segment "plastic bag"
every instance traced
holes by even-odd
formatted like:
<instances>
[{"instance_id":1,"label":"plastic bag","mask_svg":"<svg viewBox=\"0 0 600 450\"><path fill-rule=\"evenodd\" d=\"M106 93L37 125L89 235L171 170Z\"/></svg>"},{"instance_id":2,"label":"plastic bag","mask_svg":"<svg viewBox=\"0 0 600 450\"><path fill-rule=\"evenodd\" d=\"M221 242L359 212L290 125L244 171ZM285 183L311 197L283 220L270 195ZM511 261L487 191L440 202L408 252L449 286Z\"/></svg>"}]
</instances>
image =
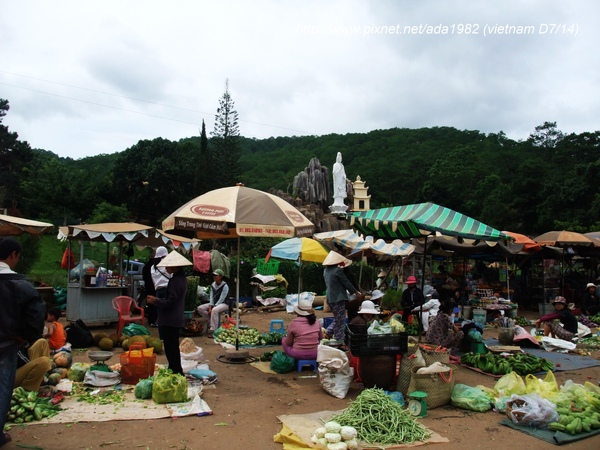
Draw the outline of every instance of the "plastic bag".
<instances>
[{"instance_id":1,"label":"plastic bag","mask_svg":"<svg viewBox=\"0 0 600 450\"><path fill-rule=\"evenodd\" d=\"M86 370L83 381L84 384L99 387L104 387L116 385L121 383L121 378L119 372L111 372L92 370Z\"/></svg>"},{"instance_id":2,"label":"plastic bag","mask_svg":"<svg viewBox=\"0 0 600 450\"><path fill-rule=\"evenodd\" d=\"M483 412L490 410L493 407L486 393L476 388L461 384L456 384L452 392L451 399L451 404L460 408L474 411Z\"/></svg>"},{"instance_id":3,"label":"plastic bag","mask_svg":"<svg viewBox=\"0 0 600 450\"><path fill-rule=\"evenodd\" d=\"M527 394L522 396L518 395L513 395L506 403L507 416L516 424L521 425L528 425L537 428L545 428L549 423L558 421L560 417L556 410L556 405L548 400L542 398L537 394Z\"/></svg>"},{"instance_id":4,"label":"plastic bag","mask_svg":"<svg viewBox=\"0 0 600 450\"><path fill-rule=\"evenodd\" d=\"M147 329L147 328L141 325L133 323L131 323L123 328L122 330L122 334L129 336L142 335L150 335L150 333Z\"/></svg>"},{"instance_id":5,"label":"plastic bag","mask_svg":"<svg viewBox=\"0 0 600 450\"><path fill-rule=\"evenodd\" d=\"M370 334L391 334L392 332L392 328L390 323L380 323L376 320L374 320L368 328L367 333Z\"/></svg>"},{"instance_id":6,"label":"plastic bag","mask_svg":"<svg viewBox=\"0 0 600 450\"><path fill-rule=\"evenodd\" d=\"M187 380L183 375L178 374L174 374L168 369L161 369L154 379L152 390L152 399L158 404L184 402L188 399L187 395L188 391Z\"/></svg>"},{"instance_id":7,"label":"plastic bag","mask_svg":"<svg viewBox=\"0 0 600 450\"><path fill-rule=\"evenodd\" d=\"M548 336L544 336L541 341L542 347L547 351L553 351L566 352L570 350L574 350L576 347L575 343L560 339L553 338Z\"/></svg>"},{"instance_id":8,"label":"plastic bag","mask_svg":"<svg viewBox=\"0 0 600 450\"><path fill-rule=\"evenodd\" d=\"M548 371L543 381L532 374L528 374L525 379L526 393L535 393L539 395L544 398L551 398L558 394L559 390L556 380L552 371Z\"/></svg>"},{"instance_id":9,"label":"plastic bag","mask_svg":"<svg viewBox=\"0 0 600 450\"><path fill-rule=\"evenodd\" d=\"M505 414L506 412L506 404L507 402L510 398L510 396L501 396L496 400L495 405L495 409L500 413Z\"/></svg>"},{"instance_id":10,"label":"plastic bag","mask_svg":"<svg viewBox=\"0 0 600 450\"><path fill-rule=\"evenodd\" d=\"M202 369L197 367L189 371L188 374L196 378L201 380L203 384L212 384L217 382L217 373L214 372L208 369Z\"/></svg>"},{"instance_id":11,"label":"plastic bag","mask_svg":"<svg viewBox=\"0 0 600 450\"><path fill-rule=\"evenodd\" d=\"M494 389L498 396L510 396L514 394L521 395L526 394L526 386L524 381L520 375L513 371L501 377L495 384Z\"/></svg>"},{"instance_id":12,"label":"plastic bag","mask_svg":"<svg viewBox=\"0 0 600 450\"><path fill-rule=\"evenodd\" d=\"M294 370L295 363L295 359L289 356L281 350L277 350L273 356L270 365L270 369L276 372L281 374L290 372Z\"/></svg>"},{"instance_id":13,"label":"plastic bag","mask_svg":"<svg viewBox=\"0 0 600 450\"><path fill-rule=\"evenodd\" d=\"M391 318L389 322L393 333L398 333L403 332L405 331L405 327L403 323L402 322L402 316L399 314L394 314Z\"/></svg>"}]
</instances>

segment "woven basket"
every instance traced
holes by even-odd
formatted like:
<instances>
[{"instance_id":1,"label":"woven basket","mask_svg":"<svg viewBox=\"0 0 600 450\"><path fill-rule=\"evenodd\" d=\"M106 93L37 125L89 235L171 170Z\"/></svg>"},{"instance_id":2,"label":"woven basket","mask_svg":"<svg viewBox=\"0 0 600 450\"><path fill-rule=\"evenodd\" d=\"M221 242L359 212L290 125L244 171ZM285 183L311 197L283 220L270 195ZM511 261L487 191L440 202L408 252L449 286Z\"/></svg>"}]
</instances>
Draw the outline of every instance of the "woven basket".
<instances>
[{"instance_id":1,"label":"woven basket","mask_svg":"<svg viewBox=\"0 0 600 450\"><path fill-rule=\"evenodd\" d=\"M419 368L416 367L412 369L412 374L408 392L420 391L427 392L427 408L430 409L449 404L455 383L454 374L454 369L451 368L449 372L445 372L424 374L417 374L416 372Z\"/></svg>"},{"instance_id":2,"label":"woven basket","mask_svg":"<svg viewBox=\"0 0 600 450\"><path fill-rule=\"evenodd\" d=\"M409 387L412 375L412 369L426 366L422 353L417 346L409 347L410 354L408 353L402 356L399 373L397 379L397 385L396 390L406 396L408 392ZM413 358L409 357L414 354Z\"/></svg>"},{"instance_id":3,"label":"woven basket","mask_svg":"<svg viewBox=\"0 0 600 450\"><path fill-rule=\"evenodd\" d=\"M425 349L421 346L421 351L423 355L425 362L425 366L428 366L436 362L439 362L445 365L449 365L449 358L450 354L448 350L440 351L434 351Z\"/></svg>"}]
</instances>

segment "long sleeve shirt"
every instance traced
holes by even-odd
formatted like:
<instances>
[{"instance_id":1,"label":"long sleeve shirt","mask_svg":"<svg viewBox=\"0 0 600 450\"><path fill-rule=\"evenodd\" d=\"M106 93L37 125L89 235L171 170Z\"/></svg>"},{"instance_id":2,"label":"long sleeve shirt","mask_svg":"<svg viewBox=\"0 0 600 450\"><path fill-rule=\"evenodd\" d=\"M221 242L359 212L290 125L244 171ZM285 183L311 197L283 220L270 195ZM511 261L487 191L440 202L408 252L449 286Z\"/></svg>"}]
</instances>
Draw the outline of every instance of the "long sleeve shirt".
<instances>
[{"instance_id":1,"label":"long sleeve shirt","mask_svg":"<svg viewBox=\"0 0 600 450\"><path fill-rule=\"evenodd\" d=\"M297 350L304 351L311 351L316 350L319 343L322 338L322 328L318 320L314 324L310 325L307 318L302 316L297 316L290 324L286 335L284 339L285 344Z\"/></svg>"}]
</instances>

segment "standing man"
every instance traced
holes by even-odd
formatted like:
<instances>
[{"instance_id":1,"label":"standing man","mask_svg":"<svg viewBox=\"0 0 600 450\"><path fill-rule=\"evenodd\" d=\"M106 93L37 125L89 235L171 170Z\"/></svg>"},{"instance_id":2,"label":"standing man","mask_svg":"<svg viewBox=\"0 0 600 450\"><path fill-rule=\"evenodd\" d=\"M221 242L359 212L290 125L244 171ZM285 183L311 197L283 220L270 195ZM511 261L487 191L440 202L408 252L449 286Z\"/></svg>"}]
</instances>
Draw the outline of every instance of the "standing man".
<instances>
[{"instance_id":1,"label":"standing man","mask_svg":"<svg viewBox=\"0 0 600 450\"><path fill-rule=\"evenodd\" d=\"M401 305L403 309L403 321L407 322L409 317L412 313L412 309L425 303L425 299L423 293L421 289L417 287L417 279L413 276L409 276L406 281L407 288L403 291L401 299Z\"/></svg>"},{"instance_id":2,"label":"standing man","mask_svg":"<svg viewBox=\"0 0 600 450\"><path fill-rule=\"evenodd\" d=\"M32 343L42 337L45 317L45 306L39 295L31 283L26 280L25 276L13 271L19 260L21 249L20 243L12 237L0 237L0 448L12 439L9 434L4 434L3 430L11 399L17 365L17 353L20 345Z\"/></svg>"}]
</instances>

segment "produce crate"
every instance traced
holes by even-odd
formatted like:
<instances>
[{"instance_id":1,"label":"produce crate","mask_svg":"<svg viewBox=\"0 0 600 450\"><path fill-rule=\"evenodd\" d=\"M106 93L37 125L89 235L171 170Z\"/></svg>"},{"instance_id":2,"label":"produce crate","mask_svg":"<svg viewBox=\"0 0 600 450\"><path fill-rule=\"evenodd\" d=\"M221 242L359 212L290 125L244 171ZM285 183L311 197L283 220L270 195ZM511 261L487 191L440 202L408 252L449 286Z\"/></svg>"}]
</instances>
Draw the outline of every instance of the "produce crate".
<instances>
[{"instance_id":1,"label":"produce crate","mask_svg":"<svg viewBox=\"0 0 600 450\"><path fill-rule=\"evenodd\" d=\"M263 275L274 275L278 274L280 261L271 259L268 263L263 259L257 259L257 267L256 269L258 274Z\"/></svg>"},{"instance_id":2,"label":"produce crate","mask_svg":"<svg viewBox=\"0 0 600 450\"><path fill-rule=\"evenodd\" d=\"M408 333L404 332L398 333L371 335L355 332L352 325L347 325L347 334L350 351L354 356L375 355L386 355L407 353L408 349Z\"/></svg>"}]
</instances>

